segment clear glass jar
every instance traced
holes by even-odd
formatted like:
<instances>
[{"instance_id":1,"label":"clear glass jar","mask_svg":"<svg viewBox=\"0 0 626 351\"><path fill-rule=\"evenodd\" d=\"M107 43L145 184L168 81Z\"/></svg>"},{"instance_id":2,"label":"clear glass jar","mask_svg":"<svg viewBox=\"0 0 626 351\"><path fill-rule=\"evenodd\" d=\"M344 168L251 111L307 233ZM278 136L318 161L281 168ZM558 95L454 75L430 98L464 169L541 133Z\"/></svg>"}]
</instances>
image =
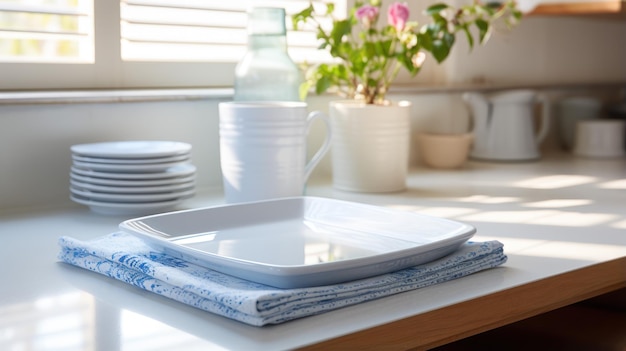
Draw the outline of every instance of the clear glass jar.
<instances>
[{"instance_id":1,"label":"clear glass jar","mask_svg":"<svg viewBox=\"0 0 626 351\"><path fill-rule=\"evenodd\" d=\"M235 73L235 93L234 100L239 101L300 101L299 94L299 87L302 82L302 73L296 64L292 61L287 52L285 17L285 10L281 8L273 8L259 7L248 10L248 51L242 60L238 63Z\"/></svg>"}]
</instances>

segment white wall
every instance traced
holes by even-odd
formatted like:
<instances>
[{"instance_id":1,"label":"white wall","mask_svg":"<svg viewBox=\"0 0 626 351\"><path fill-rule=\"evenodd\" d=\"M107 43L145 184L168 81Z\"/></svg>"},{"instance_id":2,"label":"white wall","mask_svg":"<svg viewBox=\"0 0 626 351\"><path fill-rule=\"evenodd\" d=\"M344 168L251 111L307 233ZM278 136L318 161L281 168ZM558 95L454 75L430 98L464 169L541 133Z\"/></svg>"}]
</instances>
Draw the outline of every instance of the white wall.
<instances>
[{"instance_id":1,"label":"white wall","mask_svg":"<svg viewBox=\"0 0 626 351\"><path fill-rule=\"evenodd\" d=\"M465 40L458 40L458 45L448 61L443 65L445 81L455 83L469 83L478 81L489 83L521 83L536 84L557 83L626 82L626 20L609 20L604 17L573 17L532 17L524 18L520 25L510 32L496 31L486 46L475 47L471 54Z\"/></svg>"}]
</instances>

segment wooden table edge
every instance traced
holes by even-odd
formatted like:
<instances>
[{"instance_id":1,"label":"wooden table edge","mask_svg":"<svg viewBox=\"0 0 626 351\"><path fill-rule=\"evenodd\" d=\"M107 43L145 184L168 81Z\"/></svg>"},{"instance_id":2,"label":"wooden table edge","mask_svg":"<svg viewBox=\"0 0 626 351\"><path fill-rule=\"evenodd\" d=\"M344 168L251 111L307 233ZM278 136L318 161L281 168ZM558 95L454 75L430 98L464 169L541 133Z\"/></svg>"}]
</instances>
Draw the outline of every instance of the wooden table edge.
<instances>
[{"instance_id":1,"label":"wooden table edge","mask_svg":"<svg viewBox=\"0 0 626 351\"><path fill-rule=\"evenodd\" d=\"M435 310L318 343L300 349L304 350L352 349L367 350L383 349L388 350L425 350L448 343L581 301L626 287L626 257L622 257L533 282Z\"/></svg>"},{"instance_id":2,"label":"wooden table edge","mask_svg":"<svg viewBox=\"0 0 626 351\"><path fill-rule=\"evenodd\" d=\"M626 2L617 0L596 1L590 1L574 3L565 3L561 4L557 3L553 4L540 4L529 14L536 15L564 15L587 14L618 14L624 11Z\"/></svg>"}]
</instances>

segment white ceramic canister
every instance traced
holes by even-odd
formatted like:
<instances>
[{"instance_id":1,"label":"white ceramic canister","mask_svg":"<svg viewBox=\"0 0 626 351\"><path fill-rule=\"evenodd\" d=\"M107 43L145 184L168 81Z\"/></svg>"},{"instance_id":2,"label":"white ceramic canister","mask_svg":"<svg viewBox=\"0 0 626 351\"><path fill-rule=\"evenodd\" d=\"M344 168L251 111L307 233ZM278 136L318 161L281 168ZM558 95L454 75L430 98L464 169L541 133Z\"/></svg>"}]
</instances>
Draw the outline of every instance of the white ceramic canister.
<instances>
[{"instance_id":1,"label":"white ceramic canister","mask_svg":"<svg viewBox=\"0 0 626 351\"><path fill-rule=\"evenodd\" d=\"M586 120L577 122L576 137L574 149L574 154L580 156L594 158L611 158L624 157L626 153L624 147L625 143L626 121L609 119L599 119L595 120Z\"/></svg>"}]
</instances>

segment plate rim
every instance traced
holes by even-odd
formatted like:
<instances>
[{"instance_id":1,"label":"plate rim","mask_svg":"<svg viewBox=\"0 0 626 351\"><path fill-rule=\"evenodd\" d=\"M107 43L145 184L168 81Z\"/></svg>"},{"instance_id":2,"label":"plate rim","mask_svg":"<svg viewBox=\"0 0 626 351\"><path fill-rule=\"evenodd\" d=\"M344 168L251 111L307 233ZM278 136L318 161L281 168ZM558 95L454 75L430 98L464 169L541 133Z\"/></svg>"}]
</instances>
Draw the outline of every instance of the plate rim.
<instances>
[{"instance_id":1,"label":"plate rim","mask_svg":"<svg viewBox=\"0 0 626 351\"><path fill-rule=\"evenodd\" d=\"M146 179L116 179L106 178L87 176L72 172L70 172L70 178L83 183L95 185L122 187L149 187L163 185L178 184L190 182L195 182L196 178L195 174L191 174L182 176L168 178Z\"/></svg>"},{"instance_id":2,"label":"plate rim","mask_svg":"<svg viewBox=\"0 0 626 351\"><path fill-rule=\"evenodd\" d=\"M71 156L73 161L75 161L96 164L119 165L127 165L131 164L135 165L146 164L157 164L162 163L187 161L191 159L191 153L183 153L175 155L159 157L141 158L123 158L99 157L85 156L73 153Z\"/></svg>"},{"instance_id":3,"label":"plate rim","mask_svg":"<svg viewBox=\"0 0 626 351\"><path fill-rule=\"evenodd\" d=\"M187 189L176 191L162 193L142 194L122 194L98 192L87 190L77 189L71 186L70 187L70 191L72 194L80 196L87 199L101 202L118 203L143 203L163 201L194 195L196 192L195 186Z\"/></svg>"},{"instance_id":4,"label":"plate rim","mask_svg":"<svg viewBox=\"0 0 626 351\"><path fill-rule=\"evenodd\" d=\"M160 172L172 167L182 164L192 163L190 159L182 161L177 161L161 163L145 164L119 164L97 163L83 162L74 160L72 164L77 168L88 170L111 172L125 172L129 173L150 172Z\"/></svg>"},{"instance_id":5,"label":"plate rim","mask_svg":"<svg viewBox=\"0 0 626 351\"><path fill-rule=\"evenodd\" d=\"M96 213L111 215L135 215L135 213L146 213L149 211L165 210L170 209L188 199L189 198L180 198L169 201L148 202L142 203L114 203L95 201L70 194L70 200L77 203L88 207ZM109 211L99 210L101 209L106 209Z\"/></svg>"},{"instance_id":6,"label":"plate rim","mask_svg":"<svg viewBox=\"0 0 626 351\"><path fill-rule=\"evenodd\" d=\"M177 141L153 140L131 140L127 141L110 141L78 144L72 145L69 150L76 154L86 156L97 157L134 158L159 157L176 155L182 153L188 152L192 149L192 145L188 143ZM138 145L140 144L151 144L153 148L159 145L170 145L169 150L154 150L138 151L130 152L128 149L121 152L113 148L116 146L125 145ZM99 150L92 150L99 147L104 147L105 151ZM108 151L105 148L110 147Z\"/></svg>"},{"instance_id":7,"label":"plate rim","mask_svg":"<svg viewBox=\"0 0 626 351\"><path fill-rule=\"evenodd\" d=\"M77 188L100 193L123 194L140 194L161 193L181 191L193 188L196 186L195 180L180 183L156 186L110 186L87 183L88 182L82 182L73 178L70 178L70 185Z\"/></svg>"},{"instance_id":8,"label":"plate rim","mask_svg":"<svg viewBox=\"0 0 626 351\"><path fill-rule=\"evenodd\" d=\"M159 172L149 172L145 173L139 172L122 173L118 172L106 172L79 168L72 165L70 171L80 175L98 178L109 179L126 180L139 179L143 180L160 179L167 179L190 175L195 173L197 171L197 167L191 163L182 163ZM178 167L185 167L186 169L182 171L170 171L171 168L175 168Z\"/></svg>"}]
</instances>

